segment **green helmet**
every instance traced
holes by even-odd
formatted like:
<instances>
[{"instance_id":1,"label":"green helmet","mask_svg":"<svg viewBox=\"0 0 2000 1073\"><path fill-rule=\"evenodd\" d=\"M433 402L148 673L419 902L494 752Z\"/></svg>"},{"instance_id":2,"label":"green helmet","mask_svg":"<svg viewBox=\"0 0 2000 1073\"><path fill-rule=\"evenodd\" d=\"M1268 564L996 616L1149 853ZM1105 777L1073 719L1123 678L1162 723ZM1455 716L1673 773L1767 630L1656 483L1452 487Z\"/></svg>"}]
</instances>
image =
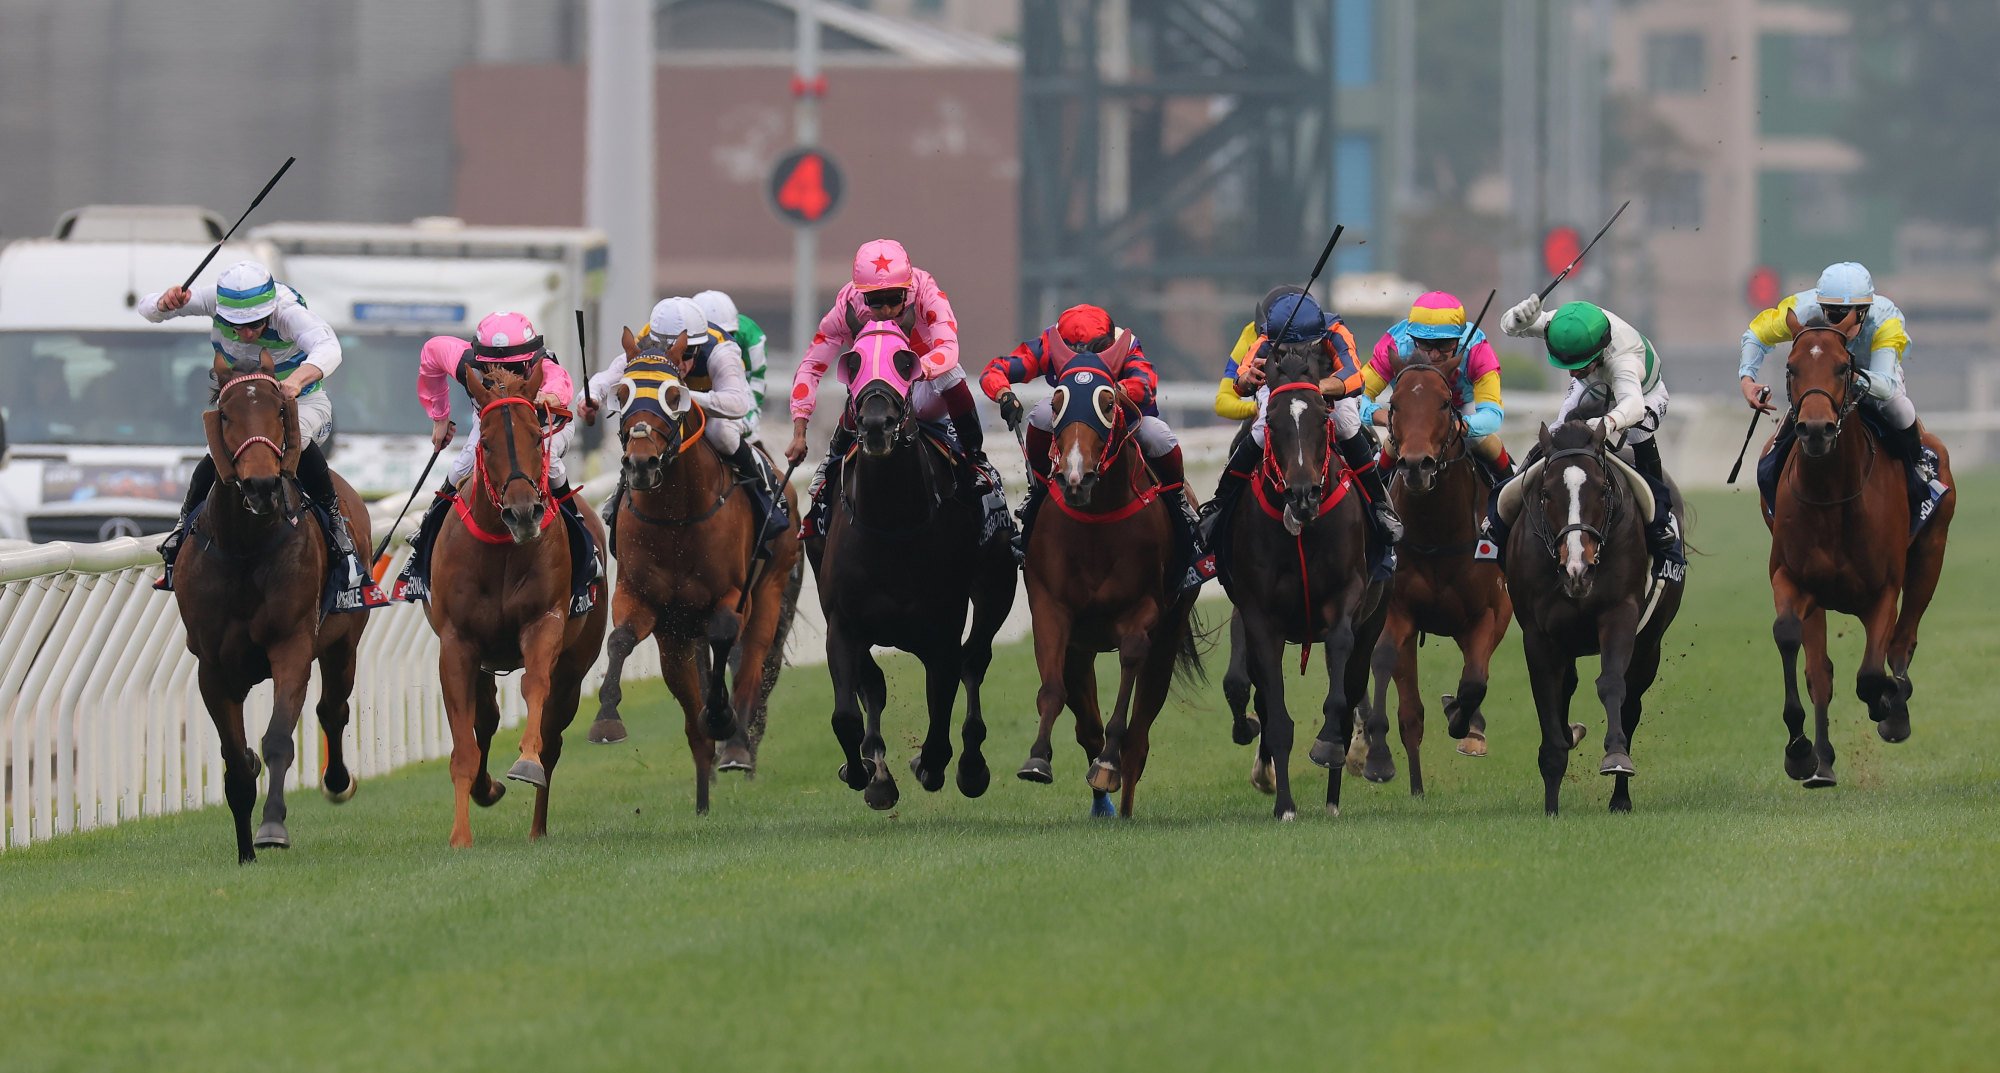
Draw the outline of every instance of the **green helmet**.
<instances>
[{"instance_id":1,"label":"green helmet","mask_svg":"<svg viewBox=\"0 0 2000 1073\"><path fill-rule=\"evenodd\" d=\"M1548 324L1546 332L1546 345L1551 365L1572 371L1584 368L1599 358L1611 341L1611 326L1608 317L1599 307L1585 301L1572 301L1559 307Z\"/></svg>"}]
</instances>

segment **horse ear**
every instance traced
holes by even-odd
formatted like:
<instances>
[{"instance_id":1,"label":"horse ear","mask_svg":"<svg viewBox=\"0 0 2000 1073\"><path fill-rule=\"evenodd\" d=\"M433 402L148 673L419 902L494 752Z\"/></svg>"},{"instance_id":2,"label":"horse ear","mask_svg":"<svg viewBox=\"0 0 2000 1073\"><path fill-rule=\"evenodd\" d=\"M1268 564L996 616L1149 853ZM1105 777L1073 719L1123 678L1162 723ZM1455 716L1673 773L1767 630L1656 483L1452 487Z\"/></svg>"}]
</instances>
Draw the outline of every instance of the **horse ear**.
<instances>
[{"instance_id":1,"label":"horse ear","mask_svg":"<svg viewBox=\"0 0 2000 1073\"><path fill-rule=\"evenodd\" d=\"M1464 355L1460 353L1455 353L1439 365L1440 370L1448 381L1455 377L1463 365Z\"/></svg>"},{"instance_id":2,"label":"horse ear","mask_svg":"<svg viewBox=\"0 0 2000 1073\"><path fill-rule=\"evenodd\" d=\"M476 405L482 408L492 400L493 390L483 370L474 367L462 382Z\"/></svg>"},{"instance_id":3,"label":"horse ear","mask_svg":"<svg viewBox=\"0 0 2000 1073\"><path fill-rule=\"evenodd\" d=\"M1847 340L1852 341L1857 335L1865 320L1862 307L1852 307L1845 318L1835 326Z\"/></svg>"},{"instance_id":4,"label":"horse ear","mask_svg":"<svg viewBox=\"0 0 2000 1073\"><path fill-rule=\"evenodd\" d=\"M1795 336L1801 331L1803 326L1797 315L1796 308L1791 308L1786 310L1786 324L1791 334Z\"/></svg>"},{"instance_id":5,"label":"horse ear","mask_svg":"<svg viewBox=\"0 0 2000 1073\"><path fill-rule=\"evenodd\" d=\"M286 400L282 408L286 445L281 462L281 473L296 477L304 446L299 417L299 406L297 400Z\"/></svg>"},{"instance_id":6,"label":"horse ear","mask_svg":"<svg viewBox=\"0 0 2000 1073\"><path fill-rule=\"evenodd\" d=\"M230 358L224 353L217 351L214 357L212 365L212 377L218 387L226 383L234 374L233 364Z\"/></svg>"},{"instance_id":7,"label":"horse ear","mask_svg":"<svg viewBox=\"0 0 2000 1073\"><path fill-rule=\"evenodd\" d=\"M1589 425L1592 433L1593 447L1601 450L1606 442L1609 434L1608 428L1603 421L1592 421Z\"/></svg>"},{"instance_id":8,"label":"horse ear","mask_svg":"<svg viewBox=\"0 0 2000 1073\"><path fill-rule=\"evenodd\" d=\"M210 457L216 470L216 479L223 483L232 483L238 478L233 457L224 442L221 429L222 415L218 409L206 410L202 415L206 440Z\"/></svg>"},{"instance_id":9,"label":"horse ear","mask_svg":"<svg viewBox=\"0 0 2000 1073\"><path fill-rule=\"evenodd\" d=\"M1546 423L1540 423L1538 430L1538 441L1545 455L1551 448L1551 440L1550 429Z\"/></svg>"},{"instance_id":10,"label":"horse ear","mask_svg":"<svg viewBox=\"0 0 2000 1073\"><path fill-rule=\"evenodd\" d=\"M270 351L260 349L259 372L268 375L275 375L275 366Z\"/></svg>"},{"instance_id":11,"label":"horse ear","mask_svg":"<svg viewBox=\"0 0 2000 1073\"><path fill-rule=\"evenodd\" d=\"M669 351L669 356L677 365L685 360L685 354L689 341L687 333L683 331L676 338Z\"/></svg>"},{"instance_id":12,"label":"horse ear","mask_svg":"<svg viewBox=\"0 0 2000 1073\"><path fill-rule=\"evenodd\" d=\"M638 348L636 338L629 327L623 327L621 338L621 345L629 361L638 354Z\"/></svg>"},{"instance_id":13,"label":"horse ear","mask_svg":"<svg viewBox=\"0 0 2000 1073\"><path fill-rule=\"evenodd\" d=\"M526 393L531 399L540 394L546 380L546 364L542 361L536 360L531 363L532 367L527 380L527 389Z\"/></svg>"}]
</instances>

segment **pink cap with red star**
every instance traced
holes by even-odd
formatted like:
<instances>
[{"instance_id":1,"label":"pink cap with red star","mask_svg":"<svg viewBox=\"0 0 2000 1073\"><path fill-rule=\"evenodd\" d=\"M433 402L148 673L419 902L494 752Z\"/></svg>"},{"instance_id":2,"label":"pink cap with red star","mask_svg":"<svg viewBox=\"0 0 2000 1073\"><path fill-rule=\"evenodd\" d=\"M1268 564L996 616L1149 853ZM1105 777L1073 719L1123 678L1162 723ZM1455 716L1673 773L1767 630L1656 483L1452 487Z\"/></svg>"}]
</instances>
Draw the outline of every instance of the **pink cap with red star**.
<instances>
[{"instance_id":1,"label":"pink cap with red star","mask_svg":"<svg viewBox=\"0 0 2000 1073\"><path fill-rule=\"evenodd\" d=\"M862 244L854 259L852 280L855 287L863 292L911 286L913 274L909 257L903 246L893 239L875 239Z\"/></svg>"}]
</instances>

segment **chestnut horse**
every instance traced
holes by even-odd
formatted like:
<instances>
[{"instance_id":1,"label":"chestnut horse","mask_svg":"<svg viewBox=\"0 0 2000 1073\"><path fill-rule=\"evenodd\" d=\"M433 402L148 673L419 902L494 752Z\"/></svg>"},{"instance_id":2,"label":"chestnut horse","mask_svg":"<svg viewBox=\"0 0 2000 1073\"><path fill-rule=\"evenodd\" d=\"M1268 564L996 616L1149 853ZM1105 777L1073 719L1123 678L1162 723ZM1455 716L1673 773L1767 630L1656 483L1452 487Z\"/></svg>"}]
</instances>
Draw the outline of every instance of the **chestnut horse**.
<instances>
[{"instance_id":1,"label":"chestnut horse","mask_svg":"<svg viewBox=\"0 0 2000 1073\"><path fill-rule=\"evenodd\" d=\"M1385 713L1390 677L1397 687L1399 732L1408 758L1411 794L1425 793L1419 753L1424 731L1424 708L1418 678L1418 633L1453 638L1464 658L1456 693L1445 704L1450 737L1461 739L1460 752L1476 756L1486 754L1482 702L1486 694L1491 657L1512 619L1512 604L1497 562L1474 560L1490 489L1469 449L1464 419L1458 411L1452 386L1462 360L1455 356L1442 364L1410 362L1395 376L1389 409L1389 429L1397 467L1391 493L1408 535L1398 546L1398 565L1390 587L1388 616L1373 655L1374 713Z\"/></svg>"},{"instance_id":2,"label":"chestnut horse","mask_svg":"<svg viewBox=\"0 0 2000 1073\"><path fill-rule=\"evenodd\" d=\"M1850 614L1862 620L1866 639L1855 688L1884 742L1898 743L1909 738L1910 666L1917 643L1918 625L1937 588L1956 500L1955 489L1939 499L1927 525L1912 538L1904 466L1886 454L1872 431L1862 422L1847 423L1864 394L1847 346L1861 328L1859 315L1837 325L1801 326L1794 313L1787 316L1795 337L1787 359L1786 378L1797 441L1780 473L1774 512L1766 521L1773 535L1769 569L1777 617L1773 629L1785 676L1786 774L1808 787L1833 787L1835 751L1829 739L1828 710L1832 700L1833 668L1827 653L1827 610ZM1797 659L1802 644L1807 654L1807 683L1815 714L1815 737L1808 742L1797 684ZM1937 453L1940 481L1952 484L1948 455L1941 443L1925 432L1922 440Z\"/></svg>"},{"instance_id":3,"label":"chestnut horse","mask_svg":"<svg viewBox=\"0 0 2000 1073\"><path fill-rule=\"evenodd\" d=\"M488 752L499 722L495 674L523 669L522 691L527 707L518 760L506 776L537 787L529 838L546 834L549 783L562 751L562 732L574 718L583 679L602 647L606 613L603 599L583 615L571 616L571 553L556 502L550 496L541 416L533 400L542 389L543 365L538 362L527 378L499 368L468 375L464 381L479 412L478 455L473 475L465 482L433 545L428 620L440 639L440 678L452 739L450 771L455 793L451 846L471 846L469 802L491 807L506 789L487 774ZM587 505L577 504L599 548L605 546L602 525Z\"/></svg>"},{"instance_id":4,"label":"chestnut horse","mask_svg":"<svg viewBox=\"0 0 2000 1073\"><path fill-rule=\"evenodd\" d=\"M203 413L207 444L217 471L215 484L177 556L175 595L189 650L198 660L198 688L221 741L225 794L235 826L239 863L254 862L257 847L290 848L284 785L294 757L293 735L301 715L315 659L323 680L316 710L327 752L321 792L336 804L352 798L357 783L345 765L342 735L348 720L358 647L369 612L362 610L321 618L321 599L328 568L326 543L306 506L295 475L304 447L295 404L286 401L267 352L256 366L236 366L219 353L214 360L215 408ZM272 715L261 742L262 758L247 746L242 703L252 687L269 678L274 688ZM366 507L350 486L335 473L331 476L358 547L370 540ZM271 777L262 821L252 835L250 820L258 773L267 766Z\"/></svg>"},{"instance_id":5,"label":"chestnut horse","mask_svg":"<svg viewBox=\"0 0 2000 1073\"><path fill-rule=\"evenodd\" d=\"M1664 635L1682 603L1683 583L1653 580L1643 527L1653 511L1633 487L1644 480L1608 447L1601 427L1574 418L1553 431L1542 425L1539 435L1541 461L1530 464L1501 495L1504 513L1517 501L1521 518L1510 530L1505 562L1542 734L1538 763L1544 782L1546 813L1555 816L1569 752L1582 742L1586 728L1569 720L1571 699L1578 684L1577 659L1594 654L1601 658L1596 690L1608 718L1600 774L1616 776L1610 811L1630 811L1630 740L1640 720L1643 697L1659 670Z\"/></svg>"},{"instance_id":6,"label":"chestnut horse","mask_svg":"<svg viewBox=\"0 0 2000 1073\"><path fill-rule=\"evenodd\" d=\"M872 646L894 647L915 654L925 667L929 730L910 768L926 792L940 790L953 752L949 736L951 711L961 684L968 695L956 784L966 797L980 797L990 785L990 771L980 749L986 736L979 691L992 656L992 640L1014 604L1017 574L1011 549L1003 540L981 546L982 507L958 497L955 465L917 421L909 394L919 365L906 334L892 321L867 324L837 363L838 374L851 388L845 419L853 422L859 441L826 495L837 496L824 539L807 542L825 621L827 659L834 692L832 727L846 756L838 776L876 810L892 809L900 796L890 772L879 722L887 699L885 678L869 651Z\"/></svg>"},{"instance_id":7,"label":"chestnut horse","mask_svg":"<svg viewBox=\"0 0 2000 1073\"><path fill-rule=\"evenodd\" d=\"M684 711L684 729L696 770L695 812L706 814L717 742L722 742L729 767L748 771L754 766L753 722L783 661L780 639L793 613L797 590L792 583L801 545L791 527L772 541L771 558L753 560L756 524L750 499L721 455L703 436L707 416L680 378L686 336L678 337L669 348L642 353L628 328L621 339L628 359L626 376L613 391L620 420L624 498L615 520L619 538L619 571L599 714L589 733L592 741L624 739L619 712L622 667L636 645L653 636L660 652L663 677ZM725 677L740 640L740 666L731 696ZM789 486L782 490L795 517L797 504ZM705 669L698 657L704 641L711 654Z\"/></svg>"},{"instance_id":8,"label":"chestnut horse","mask_svg":"<svg viewBox=\"0 0 2000 1073\"><path fill-rule=\"evenodd\" d=\"M1262 736L1261 752L1269 755L1275 792L1274 815L1282 821L1297 817L1288 776L1294 725L1285 700L1281 666L1286 643L1303 644L1301 670L1315 641L1324 641L1329 686L1321 725L1308 757L1329 770L1326 811L1337 817L1344 760L1354 733L1355 706L1364 703L1370 656L1386 610L1384 585L1370 581L1361 494L1333 449L1331 418L1320 382L1333 371L1322 349L1279 345L1270 369L1265 458L1252 478L1251 493L1237 502L1225 536L1229 546L1221 576L1243 625L1248 674L1261 708L1258 720L1234 713L1234 735L1240 745Z\"/></svg>"},{"instance_id":9,"label":"chestnut horse","mask_svg":"<svg viewBox=\"0 0 2000 1073\"><path fill-rule=\"evenodd\" d=\"M1064 371L1051 399L1054 428L1048 510L1042 511L1026 547L1025 572L1041 686L1037 695L1038 733L1018 777L1045 784L1053 781L1051 729L1065 703L1076 719L1076 738L1086 754L1096 815L1109 814L1108 794L1122 790L1119 812L1129 819L1149 750L1149 732L1176 674L1201 675L1192 611L1199 589L1183 589L1186 566L1168 509L1158 498L1162 488L1150 477L1133 435L1139 415L1105 368L1078 363ZM1094 662L1098 652L1117 651L1121 670L1112 719L1107 728L1100 717Z\"/></svg>"}]
</instances>

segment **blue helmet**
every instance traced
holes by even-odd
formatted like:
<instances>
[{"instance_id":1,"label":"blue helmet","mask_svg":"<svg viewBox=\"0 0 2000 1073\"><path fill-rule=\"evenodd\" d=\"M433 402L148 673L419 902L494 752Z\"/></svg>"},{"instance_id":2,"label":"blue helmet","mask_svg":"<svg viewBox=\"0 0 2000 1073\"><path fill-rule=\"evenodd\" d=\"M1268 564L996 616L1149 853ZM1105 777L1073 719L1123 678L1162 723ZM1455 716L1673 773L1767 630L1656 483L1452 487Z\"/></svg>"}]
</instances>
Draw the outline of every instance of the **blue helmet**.
<instances>
[{"instance_id":1,"label":"blue helmet","mask_svg":"<svg viewBox=\"0 0 2000 1073\"><path fill-rule=\"evenodd\" d=\"M1309 294L1286 294L1272 302L1269 309L1267 334L1276 342L1298 342L1320 338L1328 330L1329 318Z\"/></svg>"},{"instance_id":2,"label":"blue helmet","mask_svg":"<svg viewBox=\"0 0 2000 1073\"><path fill-rule=\"evenodd\" d=\"M1871 305L1874 295L1872 276L1864 266L1855 262L1842 262L1828 266L1820 276L1816 290L1817 300L1821 307Z\"/></svg>"}]
</instances>

